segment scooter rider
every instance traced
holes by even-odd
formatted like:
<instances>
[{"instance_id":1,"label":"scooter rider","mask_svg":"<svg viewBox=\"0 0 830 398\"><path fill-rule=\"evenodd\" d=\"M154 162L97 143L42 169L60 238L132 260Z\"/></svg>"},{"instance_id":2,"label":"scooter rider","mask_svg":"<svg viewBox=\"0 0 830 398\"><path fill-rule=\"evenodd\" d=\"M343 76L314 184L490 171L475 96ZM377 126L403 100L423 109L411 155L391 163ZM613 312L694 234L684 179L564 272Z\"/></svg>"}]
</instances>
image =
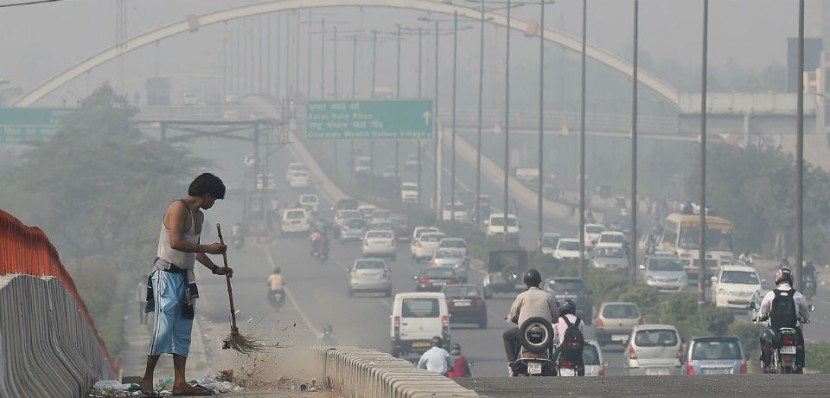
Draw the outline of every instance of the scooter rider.
<instances>
[{"instance_id":1,"label":"scooter rider","mask_svg":"<svg viewBox=\"0 0 830 398\"><path fill-rule=\"evenodd\" d=\"M569 325L575 325L581 334L584 336L584 322L580 321L577 323L578 318L576 315L576 305L572 299L566 299L559 307L559 317L553 329L555 338L558 346L557 350L554 354L553 358L557 358L562 352L562 347L565 340L565 335ZM573 358L576 363L577 376L584 376L584 362L580 350L579 355ZM567 350L564 356L568 356Z\"/></svg>"},{"instance_id":2,"label":"scooter rider","mask_svg":"<svg viewBox=\"0 0 830 398\"><path fill-rule=\"evenodd\" d=\"M420 358L417 365L417 369L425 369L429 371L439 373L445 376L451 370L453 365L451 355L442 347L443 339L439 336L434 336L431 340L432 347L423 354Z\"/></svg>"},{"instance_id":3,"label":"scooter rider","mask_svg":"<svg viewBox=\"0 0 830 398\"><path fill-rule=\"evenodd\" d=\"M274 267L272 275L269 276L267 282L269 286L268 296L269 300L272 304L282 304L285 300L284 287L284 283L285 285L283 274L282 276L280 267ZM280 292L280 302L278 303L276 301L275 294Z\"/></svg>"},{"instance_id":4,"label":"scooter rider","mask_svg":"<svg viewBox=\"0 0 830 398\"><path fill-rule=\"evenodd\" d=\"M762 300L757 321L764 321L770 318L770 325L776 334L780 328L785 327L794 328L798 339L796 355L796 368L795 373L802 373L805 360L804 340L802 330L798 323L809 323L809 308L805 297L792 287L792 271L788 268L780 268L775 275L775 282L777 287L765 295ZM769 367L771 362L771 352L764 352L764 339L762 334L761 341L762 350L761 359L765 370ZM778 304L781 300L787 300L791 303L789 307L782 309ZM790 300L789 294L793 294Z\"/></svg>"},{"instance_id":5,"label":"scooter rider","mask_svg":"<svg viewBox=\"0 0 830 398\"><path fill-rule=\"evenodd\" d=\"M544 318L553 324L558 317L558 310L554 296L550 293L539 288L542 280L539 272L535 269L530 269L524 275L524 282L527 286L527 290L519 294L512 305L506 319L521 326L527 319L538 317ZM518 326L507 330L503 334L503 341L510 367L512 368L519 355L520 345L520 331Z\"/></svg>"}]
</instances>

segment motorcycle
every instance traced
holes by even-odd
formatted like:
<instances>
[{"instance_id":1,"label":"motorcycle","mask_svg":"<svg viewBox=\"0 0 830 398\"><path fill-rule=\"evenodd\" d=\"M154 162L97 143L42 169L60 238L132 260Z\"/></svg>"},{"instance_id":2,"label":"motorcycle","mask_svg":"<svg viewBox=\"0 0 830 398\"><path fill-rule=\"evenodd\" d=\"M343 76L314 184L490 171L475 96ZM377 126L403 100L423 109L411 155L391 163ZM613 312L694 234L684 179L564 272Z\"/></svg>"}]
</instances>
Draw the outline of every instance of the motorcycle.
<instances>
[{"instance_id":1,"label":"motorcycle","mask_svg":"<svg viewBox=\"0 0 830 398\"><path fill-rule=\"evenodd\" d=\"M328 260L329 254L329 244L314 244L312 250L311 255L319 260L319 261L324 262Z\"/></svg>"},{"instance_id":2,"label":"motorcycle","mask_svg":"<svg viewBox=\"0 0 830 398\"><path fill-rule=\"evenodd\" d=\"M762 346L762 351L770 353L770 369L771 373L784 374L792 374L796 372L797 366L795 361L798 342L797 332L794 328L782 327L777 331L771 327L769 318L765 320L754 318L753 323L764 323L767 327L762 332L761 336ZM752 302L749 307L756 310L759 309L756 303Z\"/></svg>"},{"instance_id":3,"label":"motorcycle","mask_svg":"<svg viewBox=\"0 0 830 398\"><path fill-rule=\"evenodd\" d=\"M268 296L271 305L276 309L281 308L284 303L284 292L281 290L277 291L273 291L269 290Z\"/></svg>"},{"instance_id":4,"label":"motorcycle","mask_svg":"<svg viewBox=\"0 0 830 398\"><path fill-rule=\"evenodd\" d=\"M572 361L564 359L560 352L556 359L555 364L556 374L559 376L570 377L574 377L578 376L577 364ZM554 348L555 356L558 351L556 348Z\"/></svg>"},{"instance_id":5,"label":"motorcycle","mask_svg":"<svg viewBox=\"0 0 830 398\"><path fill-rule=\"evenodd\" d=\"M801 290L802 293L808 300L812 298L816 293L817 288L815 275L810 273L805 273L803 277L803 287Z\"/></svg>"},{"instance_id":6,"label":"motorcycle","mask_svg":"<svg viewBox=\"0 0 830 398\"><path fill-rule=\"evenodd\" d=\"M237 224L231 228L231 246L236 250L240 250L244 245L245 238L242 232L241 226Z\"/></svg>"},{"instance_id":7,"label":"motorcycle","mask_svg":"<svg viewBox=\"0 0 830 398\"><path fill-rule=\"evenodd\" d=\"M556 376L555 364L552 359L553 351L553 328L550 322L543 318L539 317L535 317L527 320L520 326L520 337L521 349L519 357L510 370L510 376L514 377L519 376Z\"/></svg>"}]
</instances>

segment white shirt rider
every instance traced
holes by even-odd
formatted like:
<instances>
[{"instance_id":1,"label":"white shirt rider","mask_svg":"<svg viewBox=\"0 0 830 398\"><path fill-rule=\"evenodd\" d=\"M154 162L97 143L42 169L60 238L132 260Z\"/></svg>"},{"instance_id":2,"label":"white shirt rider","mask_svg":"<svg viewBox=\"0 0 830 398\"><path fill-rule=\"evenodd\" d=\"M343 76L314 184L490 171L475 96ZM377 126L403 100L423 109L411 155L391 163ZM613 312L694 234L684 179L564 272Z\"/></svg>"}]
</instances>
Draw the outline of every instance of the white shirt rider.
<instances>
[{"instance_id":1,"label":"white shirt rider","mask_svg":"<svg viewBox=\"0 0 830 398\"><path fill-rule=\"evenodd\" d=\"M434 346L426 351L420 358L417 368L420 369L425 369L429 371L439 373L445 376L452 366L452 357L443 347Z\"/></svg>"},{"instance_id":2,"label":"white shirt rider","mask_svg":"<svg viewBox=\"0 0 830 398\"><path fill-rule=\"evenodd\" d=\"M806 298L799 292L797 290L793 296L797 317L797 318L802 324L809 321L809 309ZM775 295L775 291L770 291L763 297L759 312L759 318L764 319L768 318L771 306ZM792 290L791 284L783 280L776 288L776 289L787 292Z\"/></svg>"},{"instance_id":3,"label":"white shirt rider","mask_svg":"<svg viewBox=\"0 0 830 398\"><path fill-rule=\"evenodd\" d=\"M572 325L576 322L577 318L574 314L566 314L559 317L557 322L554 326L554 338L557 340L557 344L561 346L564 340L565 331L568 327L567 323L562 319L566 316ZM577 327L580 332L584 334L584 321L580 321L579 325Z\"/></svg>"}]
</instances>

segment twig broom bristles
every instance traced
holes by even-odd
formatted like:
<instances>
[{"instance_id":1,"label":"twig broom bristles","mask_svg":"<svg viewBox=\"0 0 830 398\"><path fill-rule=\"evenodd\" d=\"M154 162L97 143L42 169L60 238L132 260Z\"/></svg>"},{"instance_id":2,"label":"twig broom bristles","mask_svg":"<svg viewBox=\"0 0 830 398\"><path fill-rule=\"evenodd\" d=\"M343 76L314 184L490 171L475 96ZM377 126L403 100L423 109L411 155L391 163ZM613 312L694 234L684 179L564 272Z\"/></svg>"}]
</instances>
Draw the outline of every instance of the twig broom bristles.
<instances>
[{"instance_id":1,"label":"twig broom bristles","mask_svg":"<svg viewBox=\"0 0 830 398\"><path fill-rule=\"evenodd\" d=\"M223 349L232 349L244 354L249 354L255 351L261 350L263 346L255 340L240 334L237 324L230 276L225 274L230 306L231 320L232 322L230 335L223 340ZM221 225L217 222L217 230L220 241L224 246L224 241L221 229ZM228 268L227 254L226 250L223 254L224 267Z\"/></svg>"}]
</instances>

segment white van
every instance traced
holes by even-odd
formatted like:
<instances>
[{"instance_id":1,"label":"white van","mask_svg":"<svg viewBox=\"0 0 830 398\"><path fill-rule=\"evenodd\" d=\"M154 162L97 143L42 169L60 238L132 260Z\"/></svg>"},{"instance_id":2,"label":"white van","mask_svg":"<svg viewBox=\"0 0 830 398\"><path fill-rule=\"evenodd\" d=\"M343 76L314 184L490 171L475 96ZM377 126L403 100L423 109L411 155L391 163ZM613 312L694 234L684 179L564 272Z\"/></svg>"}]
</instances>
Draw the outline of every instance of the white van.
<instances>
[{"instance_id":1,"label":"white van","mask_svg":"<svg viewBox=\"0 0 830 398\"><path fill-rule=\"evenodd\" d=\"M280 226L281 228L281 232L285 234L290 233L308 233L310 229L310 224L307 211L305 208L293 208L291 209L285 209L282 213Z\"/></svg>"},{"instance_id":2,"label":"white van","mask_svg":"<svg viewBox=\"0 0 830 398\"><path fill-rule=\"evenodd\" d=\"M492 213L486 222L487 226L486 233L487 237L492 238L499 238L504 236L504 213L499 212L497 213ZM518 220L515 214L507 214L507 233L510 240L517 242L519 237L520 224L518 224Z\"/></svg>"},{"instance_id":3,"label":"white van","mask_svg":"<svg viewBox=\"0 0 830 398\"><path fill-rule=\"evenodd\" d=\"M439 335L443 341L444 348L449 350L450 344L449 314L445 294L438 292L412 292L396 294L390 318L391 322L391 354L397 358L409 354L421 354L431 348L431 338Z\"/></svg>"}]
</instances>

